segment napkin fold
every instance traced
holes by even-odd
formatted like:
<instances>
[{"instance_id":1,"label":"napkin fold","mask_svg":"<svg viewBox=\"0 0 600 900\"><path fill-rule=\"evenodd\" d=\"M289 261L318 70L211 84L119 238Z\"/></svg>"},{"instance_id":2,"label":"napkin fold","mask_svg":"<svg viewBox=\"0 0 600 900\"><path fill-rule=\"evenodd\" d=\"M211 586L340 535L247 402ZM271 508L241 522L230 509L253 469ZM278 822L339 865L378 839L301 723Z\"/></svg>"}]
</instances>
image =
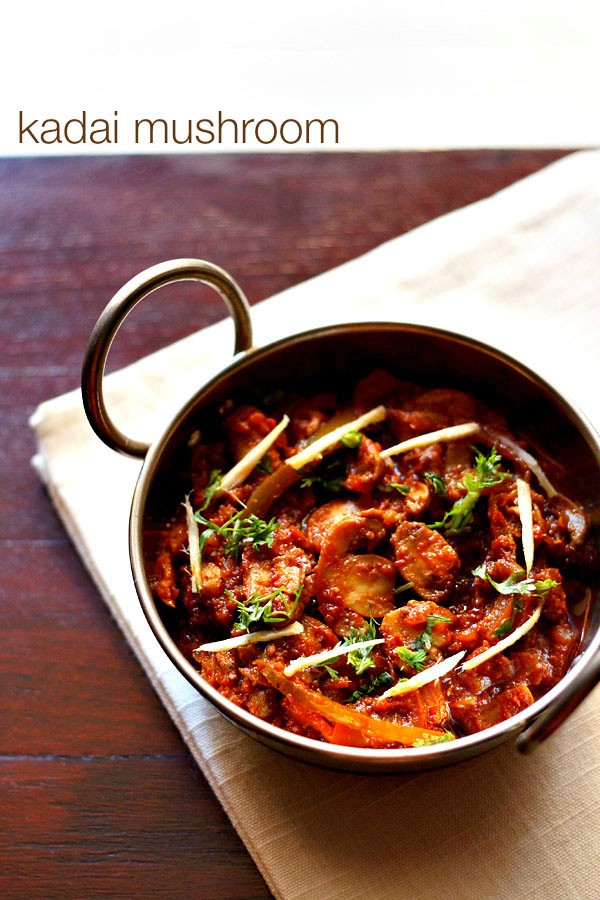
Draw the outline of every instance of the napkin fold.
<instances>
[{"instance_id":1,"label":"napkin fold","mask_svg":"<svg viewBox=\"0 0 600 900\"><path fill-rule=\"evenodd\" d=\"M121 629L275 896L284 900L353 900L367 895L382 900L439 900L440 895L459 900L591 900L598 896L600 827L596 797L600 796L600 690L591 696L548 742L526 759L510 745L446 770L384 777L329 772L289 760L252 741L219 716L178 673L157 644L138 605L129 565L127 534L129 507L140 464L115 454L100 443L86 422L78 390L41 404L31 419L40 450L34 461L72 539ZM340 321L401 320L445 327L495 344L534 368L577 402L597 428L600 424L600 393L596 388L600 308L600 150L571 155L486 200L438 219L253 307L256 345L293 332ZM224 320L107 377L106 400L113 417L129 435L145 439L155 437L188 396L230 357L232 326Z\"/></svg>"}]
</instances>

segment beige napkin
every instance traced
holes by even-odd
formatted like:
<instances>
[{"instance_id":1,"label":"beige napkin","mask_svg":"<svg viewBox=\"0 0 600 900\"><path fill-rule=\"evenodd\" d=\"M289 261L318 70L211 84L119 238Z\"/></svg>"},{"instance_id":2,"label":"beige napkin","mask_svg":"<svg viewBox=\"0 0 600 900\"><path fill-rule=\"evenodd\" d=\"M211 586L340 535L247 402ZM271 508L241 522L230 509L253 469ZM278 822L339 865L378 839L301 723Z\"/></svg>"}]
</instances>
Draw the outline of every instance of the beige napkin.
<instances>
[{"instance_id":1,"label":"beige napkin","mask_svg":"<svg viewBox=\"0 0 600 900\"><path fill-rule=\"evenodd\" d=\"M37 464L62 519L104 597L178 728L277 898L288 900L350 900L364 897L433 900L449 896L456 900L583 900L599 896L600 690L587 701L556 734L530 758L520 757L512 745L448 770L400 776L360 776L317 769L283 758L242 735L208 706L176 671L156 643L139 608L132 581L127 552L127 517L139 464L111 452L98 441L85 421L78 391L41 405L31 420L39 441ZM533 366L576 400L598 426L600 422L597 357L600 315L600 151L574 154L491 198L434 221L355 260L262 303L253 309L257 345L283 334L341 320L390 319L436 324L491 341ZM129 435L152 438L192 391L229 358L232 326L223 321L109 377L107 405Z\"/></svg>"}]
</instances>

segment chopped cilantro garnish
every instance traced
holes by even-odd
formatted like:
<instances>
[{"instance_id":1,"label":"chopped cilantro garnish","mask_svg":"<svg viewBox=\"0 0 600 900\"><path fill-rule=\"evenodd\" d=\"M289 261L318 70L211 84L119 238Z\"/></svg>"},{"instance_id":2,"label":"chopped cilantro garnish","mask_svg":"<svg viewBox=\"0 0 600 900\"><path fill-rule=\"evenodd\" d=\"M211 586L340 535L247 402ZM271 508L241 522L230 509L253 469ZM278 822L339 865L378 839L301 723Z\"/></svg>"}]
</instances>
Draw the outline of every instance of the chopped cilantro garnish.
<instances>
[{"instance_id":1,"label":"chopped cilantro garnish","mask_svg":"<svg viewBox=\"0 0 600 900\"><path fill-rule=\"evenodd\" d=\"M238 556L243 546L259 547L264 545L271 547L273 543L274 533L279 526L274 517L268 522L252 514L244 516L245 510L241 510L229 518L223 525L219 525L205 518L199 510L195 514L195 518L205 528L200 535L200 559L207 540L213 533L225 538L224 551L227 555Z\"/></svg>"},{"instance_id":2,"label":"chopped cilantro garnish","mask_svg":"<svg viewBox=\"0 0 600 900\"><path fill-rule=\"evenodd\" d=\"M443 743L454 739L454 735L449 731L446 730L445 732L439 735L433 735L422 738L420 738L413 742L412 747L424 747Z\"/></svg>"},{"instance_id":3,"label":"chopped cilantro garnish","mask_svg":"<svg viewBox=\"0 0 600 900\"><path fill-rule=\"evenodd\" d=\"M362 697L369 696L374 693L377 689L390 687L395 682L391 674L387 672L383 672L376 676L367 684L360 687L353 692L346 702L349 703L353 703L361 699Z\"/></svg>"},{"instance_id":4,"label":"chopped cilantro garnish","mask_svg":"<svg viewBox=\"0 0 600 900\"><path fill-rule=\"evenodd\" d=\"M511 616L505 620L494 630L493 635L494 637L501 638L505 636L512 631L516 617L516 615L522 611L523 605L521 598L515 596L513 602Z\"/></svg>"},{"instance_id":5,"label":"chopped cilantro garnish","mask_svg":"<svg viewBox=\"0 0 600 900\"><path fill-rule=\"evenodd\" d=\"M236 630L250 631L252 625L258 624L277 625L289 620L295 611L302 589L302 585L294 596L294 601L290 601L282 589L277 589L266 595L253 594L245 603L236 600L238 618L233 627ZM273 610L273 601L277 598L283 598L283 610Z\"/></svg>"},{"instance_id":6,"label":"chopped cilantro garnish","mask_svg":"<svg viewBox=\"0 0 600 900\"><path fill-rule=\"evenodd\" d=\"M445 483L442 477L433 472L425 472L424 475L425 479L430 483L436 495L445 496L446 492L446 488Z\"/></svg>"},{"instance_id":7,"label":"chopped cilantro garnish","mask_svg":"<svg viewBox=\"0 0 600 900\"><path fill-rule=\"evenodd\" d=\"M206 509L220 488L222 479L222 473L218 470L212 470L209 476L208 482L203 491L203 502L200 507L200 511Z\"/></svg>"},{"instance_id":8,"label":"chopped cilantro garnish","mask_svg":"<svg viewBox=\"0 0 600 900\"><path fill-rule=\"evenodd\" d=\"M436 624L447 623L451 623L452 619L447 617L436 615L428 615L425 629L412 643L412 649L417 650L423 649L428 650L431 648L433 641L432 631Z\"/></svg>"},{"instance_id":9,"label":"chopped cilantro garnish","mask_svg":"<svg viewBox=\"0 0 600 900\"><path fill-rule=\"evenodd\" d=\"M502 582L497 582L493 580L486 570L485 563L471 571L473 575L480 578L488 581L495 589L499 593L505 595L517 594L521 595L532 594L544 599L552 589L558 586L559 583L549 578L542 580L535 580L534 578L526 576L526 572L522 570L518 570L512 573Z\"/></svg>"},{"instance_id":10,"label":"chopped cilantro garnish","mask_svg":"<svg viewBox=\"0 0 600 900\"><path fill-rule=\"evenodd\" d=\"M357 448L360 444L363 437L362 433L354 429L347 432L341 439L341 444L345 447L349 449L353 449Z\"/></svg>"},{"instance_id":11,"label":"chopped cilantro garnish","mask_svg":"<svg viewBox=\"0 0 600 900\"><path fill-rule=\"evenodd\" d=\"M265 455L259 462L255 468L262 473L267 474L272 474L273 470L267 455Z\"/></svg>"},{"instance_id":12,"label":"chopped cilantro garnish","mask_svg":"<svg viewBox=\"0 0 600 900\"><path fill-rule=\"evenodd\" d=\"M320 472L315 472L304 477L300 483L300 487L307 487L315 485L319 485L325 490L334 493L341 491L343 481L345 477L345 467L339 458L335 458L320 466Z\"/></svg>"},{"instance_id":13,"label":"chopped cilantro garnish","mask_svg":"<svg viewBox=\"0 0 600 900\"><path fill-rule=\"evenodd\" d=\"M406 496L410 493L410 485L394 482L389 482L387 486L387 490L394 490L401 494L401 495Z\"/></svg>"},{"instance_id":14,"label":"chopped cilantro garnish","mask_svg":"<svg viewBox=\"0 0 600 900\"><path fill-rule=\"evenodd\" d=\"M345 654L347 662L353 667L355 673L359 675L375 665L372 655L372 647L364 647L352 650ZM376 622L371 618L364 629L359 629L355 627L350 628L347 635L339 646L344 647L365 641L375 640L377 636ZM339 661L339 657L337 658L328 660L328 665L335 664ZM324 663L319 664L325 668L329 667Z\"/></svg>"},{"instance_id":15,"label":"chopped cilantro garnish","mask_svg":"<svg viewBox=\"0 0 600 900\"><path fill-rule=\"evenodd\" d=\"M339 679L340 677L339 673L330 665L326 663L322 663L321 666L333 679ZM335 663L335 660L331 660L331 662Z\"/></svg>"},{"instance_id":16,"label":"chopped cilantro garnish","mask_svg":"<svg viewBox=\"0 0 600 900\"><path fill-rule=\"evenodd\" d=\"M495 582L487 572L485 563L471 571L473 575L489 582L497 592L503 595L513 595L513 600L511 616L499 625L493 633L495 637L503 637L512 630L516 617L523 609L522 595L532 595L544 599L551 589L558 586L558 582L552 579L536 580L531 577L527 577L525 571L519 570L510 574L503 582Z\"/></svg>"},{"instance_id":17,"label":"chopped cilantro garnish","mask_svg":"<svg viewBox=\"0 0 600 900\"><path fill-rule=\"evenodd\" d=\"M352 665L356 673L360 675L369 668L375 665L372 655L372 647L366 647L351 651L347 655L348 662ZM374 640L377 636L377 629L374 620L370 619L365 629L361 630L353 627L349 631L344 641L345 645L357 643L363 641Z\"/></svg>"},{"instance_id":18,"label":"chopped cilantro garnish","mask_svg":"<svg viewBox=\"0 0 600 900\"><path fill-rule=\"evenodd\" d=\"M422 671L427 658L427 650L423 647L417 650L414 650L406 646L401 646L396 648L396 652L404 664L405 664L413 668L418 672Z\"/></svg>"},{"instance_id":19,"label":"chopped cilantro garnish","mask_svg":"<svg viewBox=\"0 0 600 900\"><path fill-rule=\"evenodd\" d=\"M498 484L509 477L509 473L500 471L500 466L502 458L493 447L487 456L476 450L473 472L466 474L462 480L461 485L466 491L465 495L455 502L451 509L447 512L442 520L431 525L432 528L443 528L446 532L451 534L460 532L469 525L472 519L474 508L483 490Z\"/></svg>"},{"instance_id":20,"label":"chopped cilantro garnish","mask_svg":"<svg viewBox=\"0 0 600 900\"><path fill-rule=\"evenodd\" d=\"M378 490L384 493L389 493L393 491L397 492L403 496L407 496L411 491L410 485L396 482L389 482L385 484L378 485Z\"/></svg>"}]
</instances>

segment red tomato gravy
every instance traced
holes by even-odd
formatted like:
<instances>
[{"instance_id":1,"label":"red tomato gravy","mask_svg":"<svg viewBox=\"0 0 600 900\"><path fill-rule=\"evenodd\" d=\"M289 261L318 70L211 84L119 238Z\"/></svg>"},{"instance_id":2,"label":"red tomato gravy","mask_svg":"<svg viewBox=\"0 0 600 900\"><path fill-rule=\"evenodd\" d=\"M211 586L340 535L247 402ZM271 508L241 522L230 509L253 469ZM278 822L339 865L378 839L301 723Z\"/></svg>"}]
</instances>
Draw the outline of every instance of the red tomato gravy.
<instances>
[{"instance_id":1,"label":"red tomato gravy","mask_svg":"<svg viewBox=\"0 0 600 900\"><path fill-rule=\"evenodd\" d=\"M147 530L149 581L178 647L220 693L259 718L294 733L317 740L353 746L381 748L424 746L479 732L530 706L562 678L579 650L590 606L597 561L587 511L569 497L566 474L522 434L512 434L503 415L485 406L474 395L442 387L427 390L378 369L358 382L349 401L329 393L306 396L279 393L256 405L224 404L208 440L197 434L189 447L188 516L183 496L172 499L177 511ZM386 417L358 431L353 428L299 472L286 462L312 441L381 404ZM239 486L219 491L220 478L272 431L285 413L291 421ZM382 456L386 448L463 423L476 423L476 432L461 438L425 440L424 445ZM254 642L220 647L218 643L259 633L275 634ZM456 657L449 673L428 677L428 670ZM550 485L559 484L561 492L545 489L538 477L540 467ZM198 550L190 529L190 512L197 528ZM485 653L485 661L469 669L468 662ZM501 652L487 653L503 642ZM302 663L319 653L322 659Z\"/></svg>"}]
</instances>

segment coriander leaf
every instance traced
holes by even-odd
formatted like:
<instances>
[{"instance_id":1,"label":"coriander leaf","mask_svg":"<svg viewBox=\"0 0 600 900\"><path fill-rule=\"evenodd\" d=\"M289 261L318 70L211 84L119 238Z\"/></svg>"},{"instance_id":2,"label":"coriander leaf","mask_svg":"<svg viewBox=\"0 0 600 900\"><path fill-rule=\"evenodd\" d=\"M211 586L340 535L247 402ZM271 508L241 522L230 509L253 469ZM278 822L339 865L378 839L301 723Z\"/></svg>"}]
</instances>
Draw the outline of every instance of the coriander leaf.
<instances>
[{"instance_id":1,"label":"coriander leaf","mask_svg":"<svg viewBox=\"0 0 600 900\"><path fill-rule=\"evenodd\" d=\"M519 570L512 573L502 582L497 582L493 580L486 570L485 563L471 571L473 575L489 582L499 594L505 595L533 593L535 589L533 578L527 578L525 571Z\"/></svg>"},{"instance_id":2,"label":"coriander leaf","mask_svg":"<svg viewBox=\"0 0 600 900\"><path fill-rule=\"evenodd\" d=\"M320 667L324 668L327 673L334 679L336 680L340 678L340 674L327 663L321 663ZM335 660L329 661L335 664Z\"/></svg>"},{"instance_id":3,"label":"coriander leaf","mask_svg":"<svg viewBox=\"0 0 600 900\"><path fill-rule=\"evenodd\" d=\"M208 482L203 491L203 502L200 507L200 511L206 509L220 488L222 479L222 473L218 470L212 470L210 473Z\"/></svg>"},{"instance_id":4,"label":"coriander leaf","mask_svg":"<svg viewBox=\"0 0 600 900\"><path fill-rule=\"evenodd\" d=\"M250 631L251 625L259 624L276 625L288 621L294 613L302 590L301 585L291 602L283 590L279 588L266 595L253 594L246 602L236 601L238 618L232 627L236 630ZM273 610L273 601L277 598L283 598L283 610ZM231 592L225 592L230 596Z\"/></svg>"},{"instance_id":5,"label":"coriander leaf","mask_svg":"<svg viewBox=\"0 0 600 900\"><path fill-rule=\"evenodd\" d=\"M503 637L513 629L516 617L523 609L523 602L522 598L525 594L545 598L551 589L558 586L558 582L548 578L542 581L527 577L525 571L521 570L512 573L502 582L495 582L487 572L485 563L472 570L473 575L489 582L497 592L503 595L508 595L513 597L511 617L503 621L493 632L494 636L499 638Z\"/></svg>"},{"instance_id":6,"label":"coriander leaf","mask_svg":"<svg viewBox=\"0 0 600 900\"><path fill-rule=\"evenodd\" d=\"M236 556L243 545L250 545L254 548L265 545L271 548L274 537L274 532L279 526L274 517L268 522L250 513L249 516L237 518L234 523L231 532L228 536L224 548L226 553Z\"/></svg>"},{"instance_id":7,"label":"coriander leaf","mask_svg":"<svg viewBox=\"0 0 600 900\"><path fill-rule=\"evenodd\" d=\"M502 461L502 457L496 450L494 445L487 456L480 451L476 451L475 462L473 476L482 490L500 483L504 480L509 477L509 473L501 472L499 467Z\"/></svg>"},{"instance_id":8,"label":"coriander leaf","mask_svg":"<svg viewBox=\"0 0 600 900\"><path fill-rule=\"evenodd\" d=\"M427 658L427 652L425 648L413 650L406 646L401 646L396 648L396 652L404 664L405 664L413 668L418 672L422 671Z\"/></svg>"},{"instance_id":9,"label":"coriander leaf","mask_svg":"<svg viewBox=\"0 0 600 900\"><path fill-rule=\"evenodd\" d=\"M475 506L483 490L500 483L510 476L510 473L499 471L502 458L493 446L488 455L476 451L473 472L465 474L460 485L467 491L464 496L457 500L441 521L431 524L431 528L442 528L449 534L459 533L470 524Z\"/></svg>"},{"instance_id":10,"label":"coriander leaf","mask_svg":"<svg viewBox=\"0 0 600 900\"><path fill-rule=\"evenodd\" d=\"M378 490L384 493L389 493L393 491L396 491L403 496L409 495L411 489L410 485L396 482L387 482L389 483L378 485L377 488Z\"/></svg>"},{"instance_id":11,"label":"coriander leaf","mask_svg":"<svg viewBox=\"0 0 600 900\"><path fill-rule=\"evenodd\" d=\"M541 598L546 598L552 589L559 586L557 582L550 578L542 580L535 580L535 594Z\"/></svg>"},{"instance_id":12,"label":"coriander leaf","mask_svg":"<svg viewBox=\"0 0 600 900\"><path fill-rule=\"evenodd\" d=\"M423 738L418 739L413 742L412 747L424 747L438 744L453 740L454 736L450 731L446 730L443 734L427 736Z\"/></svg>"},{"instance_id":13,"label":"coriander leaf","mask_svg":"<svg viewBox=\"0 0 600 900\"><path fill-rule=\"evenodd\" d=\"M501 638L508 634L512 629L514 625L514 620L515 616L511 615L509 619L504 620L493 632L493 636Z\"/></svg>"},{"instance_id":14,"label":"coriander leaf","mask_svg":"<svg viewBox=\"0 0 600 900\"><path fill-rule=\"evenodd\" d=\"M505 620L494 630L493 635L497 637L503 637L513 629L516 617L523 609L523 602L522 597L517 594L513 595L511 616Z\"/></svg>"},{"instance_id":15,"label":"coriander leaf","mask_svg":"<svg viewBox=\"0 0 600 900\"><path fill-rule=\"evenodd\" d=\"M372 657L372 647L365 647L350 651L347 655L347 659L354 669L356 673L360 675L369 668L373 667L375 663ZM361 630L351 627L343 642L343 646L369 640L374 640L377 636L377 629L372 617L367 624L366 628Z\"/></svg>"},{"instance_id":16,"label":"coriander leaf","mask_svg":"<svg viewBox=\"0 0 600 900\"><path fill-rule=\"evenodd\" d=\"M425 472L424 475L425 479L430 483L436 495L445 496L446 492L446 488L445 483L442 477L433 472Z\"/></svg>"},{"instance_id":17,"label":"coriander leaf","mask_svg":"<svg viewBox=\"0 0 600 900\"><path fill-rule=\"evenodd\" d=\"M360 444L363 437L362 433L354 429L347 432L341 439L341 444L345 447L349 449L353 449L357 448Z\"/></svg>"},{"instance_id":18,"label":"coriander leaf","mask_svg":"<svg viewBox=\"0 0 600 900\"><path fill-rule=\"evenodd\" d=\"M300 483L300 487L307 487L315 485L319 485L324 489L335 494L340 491L346 474L345 467L340 459L336 458L319 467L320 471L305 476Z\"/></svg>"},{"instance_id":19,"label":"coriander leaf","mask_svg":"<svg viewBox=\"0 0 600 900\"><path fill-rule=\"evenodd\" d=\"M532 594L541 598L545 598L552 589L558 586L558 582L548 578L542 581L526 576L526 572L522 570L518 570L510 574L507 579L501 582L494 581L486 570L485 562L471 572L475 576L488 581L495 589L499 593L505 595L520 594L518 595Z\"/></svg>"},{"instance_id":20,"label":"coriander leaf","mask_svg":"<svg viewBox=\"0 0 600 900\"><path fill-rule=\"evenodd\" d=\"M272 474L273 470L267 455L265 455L259 462L256 466L256 469L262 473L267 474Z\"/></svg>"},{"instance_id":21,"label":"coriander leaf","mask_svg":"<svg viewBox=\"0 0 600 900\"><path fill-rule=\"evenodd\" d=\"M425 629L412 643L412 649L417 650L423 649L428 650L432 647L433 639L432 631L436 624L447 623L451 623L453 619L437 615L428 615Z\"/></svg>"},{"instance_id":22,"label":"coriander leaf","mask_svg":"<svg viewBox=\"0 0 600 900\"><path fill-rule=\"evenodd\" d=\"M391 674L387 672L383 672L376 676L367 684L360 687L353 692L346 702L349 703L354 703L363 697L371 695L379 688L385 687L386 688L390 687L395 682Z\"/></svg>"},{"instance_id":23,"label":"coriander leaf","mask_svg":"<svg viewBox=\"0 0 600 900\"><path fill-rule=\"evenodd\" d=\"M200 546L201 554L208 538L213 533L224 538L224 550L227 555L237 556L243 547L249 545L253 547L266 546L271 547L273 543L274 533L279 526L274 517L268 522L253 514L245 515L243 509L229 518L223 525L219 525L205 518L199 510L195 514L195 519L205 527L200 536Z\"/></svg>"},{"instance_id":24,"label":"coriander leaf","mask_svg":"<svg viewBox=\"0 0 600 900\"><path fill-rule=\"evenodd\" d=\"M410 485L393 482L389 482L385 489L389 491L394 490L401 494L401 495L406 496L410 493Z\"/></svg>"}]
</instances>

